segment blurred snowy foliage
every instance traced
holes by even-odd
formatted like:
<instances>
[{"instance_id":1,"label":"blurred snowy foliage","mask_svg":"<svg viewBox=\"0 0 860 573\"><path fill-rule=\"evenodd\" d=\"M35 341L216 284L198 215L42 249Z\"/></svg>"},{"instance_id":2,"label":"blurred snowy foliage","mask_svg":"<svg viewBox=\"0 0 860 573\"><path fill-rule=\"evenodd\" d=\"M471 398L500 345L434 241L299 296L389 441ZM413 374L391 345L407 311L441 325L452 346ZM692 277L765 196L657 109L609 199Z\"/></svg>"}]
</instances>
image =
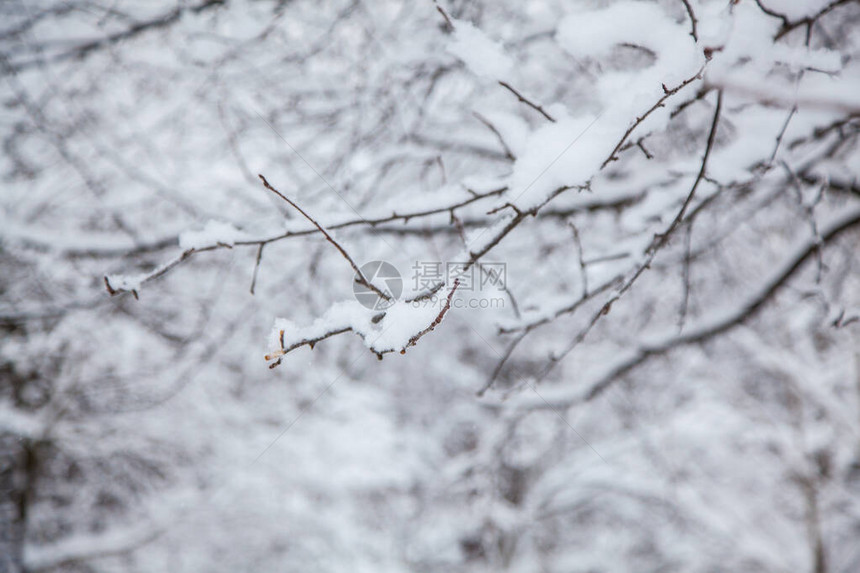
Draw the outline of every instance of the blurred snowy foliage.
<instances>
[{"instance_id":1,"label":"blurred snowy foliage","mask_svg":"<svg viewBox=\"0 0 860 573\"><path fill-rule=\"evenodd\" d=\"M196 0L166 1L8 0L0 4L0 482L0 572L471 571L563 572L668 571L856 572L860 565L860 6L856 1L722 0L483 2ZM428 285L411 284L411 268L423 261L506 264L502 308L467 308L465 292L437 285L435 307L414 308L405 300L428 295ZM353 272L335 242L357 262L390 261L404 276L403 300L377 314L353 300ZM309 213L331 238L261 184L258 173ZM278 369L266 368L267 351L281 360Z\"/></svg>"}]
</instances>

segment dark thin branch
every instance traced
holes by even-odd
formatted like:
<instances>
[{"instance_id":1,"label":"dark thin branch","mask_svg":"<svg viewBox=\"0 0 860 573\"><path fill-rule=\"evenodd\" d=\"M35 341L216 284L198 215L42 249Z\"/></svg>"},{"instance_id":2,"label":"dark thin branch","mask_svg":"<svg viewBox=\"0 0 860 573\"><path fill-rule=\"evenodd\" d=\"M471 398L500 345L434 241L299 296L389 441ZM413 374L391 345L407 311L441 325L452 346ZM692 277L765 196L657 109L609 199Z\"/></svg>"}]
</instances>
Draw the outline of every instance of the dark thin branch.
<instances>
[{"instance_id":1,"label":"dark thin branch","mask_svg":"<svg viewBox=\"0 0 860 573\"><path fill-rule=\"evenodd\" d=\"M481 397L490 389L500 374L505 365L521 341L527 336L529 331L527 330L519 334L508 346L505 352L502 356L488 379L482 387L476 392L476 396Z\"/></svg>"},{"instance_id":2,"label":"dark thin branch","mask_svg":"<svg viewBox=\"0 0 860 573\"><path fill-rule=\"evenodd\" d=\"M698 42L697 27L697 19L690 4L688 0L681 0L685 7L691 22L691 30L690 35L693 37L694 41Z\"/></svg>"},{"instance_id":3,"label":"dark thin branch","mask_svg":"<svg viewBox=\"0 0 860 573\"><path fill-rule=\"evenodd\" d=\"M799 146L814 140L819 140L824 138L835 132L841 139L846 138L845 130L850 128L854 134L860 129L860 124L856 123L860 118L860 112L854 112L841 119L835 121L825 126L818 127L812 131L811 135L797 138L791 141L788 145L788 149L794 149Z\"/></svg>"},{"instance_id":4,"label":"dark thin branch","mask_svg":"<svg viewBox=\"0 0 860 573\"><path fill-rule=\"evenodd\" d=\"M665 232L657 236L647 251L653 252L663 247L683 219L685 214L695 195L696 191L706 172L708 160L714 144L722 107L723 92L720 89L717 94L717 99L713 118L705 150L699 171L692 187L681 208L674 219Z\"/></svg>"},{"instance_id":5,"label":"dark thin branch","mask_svg":"<svg viewBox=\"0 0 860 573\"><path fill-rule=\"evenodd\" d=\"M64 256L71 258L99 258L130 257L162 251L179 245L178 236L173 236L135 244L134 246L125 246L121 244L107 245L79 245L71 244L67 245L59 244L44 235L39 236L34 233L30 236L18 237L9 237L8 240L18 242L25 246L41 251L48 251L60 253Z\"/></svg>"},{"instance_id":6,"label":"dark thin branch","mask_svg":"<svg viewBox=\"0 0 860 573\"><path fill-rule=\"evenodd\" d=\"M704 99L707 94L714 88L708 85L703 85L692 98L685 101L676 107L670 114L670 119L673 119L680 114L686 109L693 104Z\"/></svg>"},{"instance_id":7,"label":"dark thin branch","mask_svg":"<svg viewBox=\"0 0 860 573\"><path fill-rule=\"evenodd\" d=\"M575 302L555 311L550 316L545 316L532 322L513 328L499 328L499 334L505 334L520 331L519 335L514 339L500 359L484 386L476 392L477 397L483 396L492 386L501 373L505 365L523 339L539 327L552 322L564 314L572 314L584 304L599 294L606 291L620 281L620 277L605 283L591 292L584 292Z\"/></svg>"},{"instance_id":8,"label":"dark thin branch","mask_svg":"<svg viewBox=\"0 0 860 573\"><path fill-rule=\"evenodd\" d=\"M771 9L767 7L763 4L761 0L755 0L756 4L762 12L772 17L780 19L785 27L789 25L789 20L786 16Z\"/></svg>"},{"instance_id":9,"label":"dark thin branch","mask_svg":"<svg viewBox=\"0 0 860 573\"><path fill-rule=\"evenodd\" d=\"M265 244L261 243L258 248L250 289L250 294L253 295L255 294L255 288L262 257L263 251Z\"/></svg>"},{"instance_id":10,"label":"dark thin branch","mask_svg":"<svg viewBox=\"0 0 860 573\"><path fill-rule=\"evenodd\" d=\"M441 14L447 25L450 30L454 30L455 28L452 20L445 9L440 6L437 2L433 2L436 6L437 11Z\"/></svg>"},{"instance_id":11,"label":"dark thin branch","mask_svg":"<svg viewBox=\"0 0 860 573\"><path fill-rule=\"evenodd\" d=\"M781 161L781 165L787 174L788 180L796 192L798 206L807 222L813 235L818 241L819 248L816 253L817 270L816 277L816 284L820 283L824 270L822 243L815 215L815 208L820 202L822 198L824 186L818 184L818 188L814 200L810 203L805 202L803 183L802 181L793 170L785 161Z\"/></svg>"},{"instance_id":12,"label":"dark thin branch","mask_svg":"<svg viewBox=\"0 0 860 573\"><path fill-rule=\"evenodd\" d=\"M564 315L573 313L577 310L585 303L613 287L618 286L621 282L622 277L618 276L605 282L590 292L580 296L573 302L555 310L548 314L539 318L515 326L499 328L499 334L509 334L521 331L531 331L539 327L550 323Z\"/></svg>"},{"instance_id":13,"label":"dark thin branch","mask_svg":"<svg viewBox=\"0 0 860 573\"><path fill-rule=\"evenodd\" d=\"M640 148L640 149L648 160L652 160L654 156L646 149L643 142L644 138L639 138L636 142L636 146Z\"/></svg>"},{"instance_id":14,"label":"dark thin branch","mask_svg":"<svg viewBox=\"0 0 860 573\"><path fill-rule=\"evenodd\" d=\"M564 220L575 214L580 213L606 211L613 211L620 212L624 209L641 202L645 197L645 191L634 195L606 199L597 198L592 202L579 204L568 208L545 209L538 212L535 218L542 219L553 219ZM469 229L486 226L489 221L484 218L465 218L457 217L446 224L416 227L406 227L397 225L374 227L374 233L388 233L396 235L407 235L424 236L428 234L451 233L449 234L460 233L459 228L461 224L464 229ZM328 226L330 230L337 226Z\"/></svg>"},{"instance_id":15,"label":"dark thin branch","mask_svg":"<svg viewBox=\"0 0 860 573\"><path fill-rule=\"evenodd\" d=\"M797 112L797 107L795 104L791 109L776 139L775 145L767 165L768 167L772 166L780 147L788 127L791 120Z\"/></svg>"},{"instance_id":16,"label":"dark thin branch","mask_svg":"<svg viewBox=\"0 0 860 573\"><path fill-rule=\"evenodd\" d=\"M422 146L431 147L433 151L458 152L472 154L479 157L495 160L507 160L505 155L499 151L456 139L454 135L449 135L447 138L435 137L425 134L419 132L411 133L407 136L407 141L415 143Z\"/></svg>"},{"instance_id":17,"label":"dark thin branch","mask_svg":"<svg viewBox=\"0 0 860 573\"><path fill-rule=\"evenodd\" d=\"M407 224L413 219L423 218L439 214L452 213L456 210L486 198L501 195L508 187L504 187L481 193L477 193L467 190L470 194L469 198L450 205L407 213L399 213L394 212L388 216L367 219L363 218L355 219L327 226L328 229L335 230L357 226L365 226L376 227L377 225L399 221ZM288 232L266 239L250 241L236 241L237 245L256 244L262 241L268 243L291 237L311 235L319 231L312 229L312 230Z\"/></svg>"},{"instance_id":18,"label":"dark thin branch","mask_svg":"<svg viewBox=\"0 0 860 573\"><path fill-rule=\"evenodd\" d=\"M183 252L175 259L159 267L154 271L148 274L137 283L141 285L161 277L180 264L184 261L191 257L194 253L224 247L216 245L208 248L200 249L189 249ZM136 289L128 289L111 284L108 276L103 277L107 292L112 296L128 292L133 293L137 299Z\"/></svg>"},{"instance_id":19,"label":"dark thin branch","mask_svg":"<svg viewBox=\"0 0 860 573\"><path fill-rule=\"evenodd\" d=\"M381 290L370 282L364 275L361 270L350 255L346 251L331 235L326 229L294 202L270 185L266 178L262 174L258 174L265 188L271 191L295 209L316 227L325 237L341 254L349 263L356 275L356 281L366 287L385 300L391 300L391 296Z\"/></svg>"},{"instance_id":20,"label":"dark thin branch","mask_svg":"<svg viewBox=\"0 0 860 573\"><path fill-rule=\"evenodd\" d=\"M418 340L436 328L441 322L449 310L451 306L452 299L459 285L459 279L455 279L452 289L449 292L445 304L440 312L434 320L429 326L410 338L407 344L400 351L401 355L406 353L406 349L417 344Z\"/></svg>"},{"instance_id":21,"label":"dark thin branch","mask_svg":"<svg viewBox=\"0 0 860 573\"><path fill-rule=\"evenodd\" d=\"M664 93L653 106L640 116L636 118L605 161L601 164L601 169L605 168L609 163L618 159L617 155L626 142L628 138L637 127L655 111L664 106L665 101L688 85L701 78L704 70L704 66L693 76L686 79L674 88L667 88L664 84L663 89Z\"/></svg>"},{"instance_id":22,"label":"dark thin branch","mask_svg":"<svg viewBox=\"0 0 860 573\"><path fill-rule=\"evenodd\" d=\"M826 189L860 196L860 182L853 181L849 183L845 181L841 181L832 179L826 179ZM809 171L804 171L797 174L798 178L805 183L812 184L821 183L821 180L811 175Z\"/></svg>"},{"instance_id":23,"label":"dark thin branch","mask_svg":"<svg viewBox=\"0 0 860 573\"><path fill-rule=\"evenodd\" d=\"M533 102L527 98L505 81L499 80L499 85L507 89L520 101L543 115L549 121L554 123L557 121L545 111L542 106Z\"/></svg>"},{"instance_id":24,"label":"dark thin branch","mask_svg":"<svg viewBox=\"0 0 860 573\"><path fill-rule=\"evenodd\" d=\"M582 297L586 297L588 293L588 289L587 272L583 249L579 233L577 228L573 222L569 220L568 225L572 231L575 246L579 265L582 283Z\"/></svg>"},{"instance_id":25,"label":"dark thin branch","mask_svg":"<svg viewBox=\"0 0 860 573\"><path fill-rule=\"evenodd\" d=\"M495 126L486 118L477 112L473 112L474 117L482 123L495 135L503 149L507 158L513 162L516 158L514 155L501 134Z\"/></svg>"},{"instance_id":26,"label":"dark thin branch","mask_svg":"<svg viewBox=\"0 0 860 573\"><path fill-rule=\"evenodd\" d=\"M281 364L283 356L303 346L307 346L312 350L318 342L337 335L353 331L352 326L345 326L333 329L321 335L314 337L305 338L285 347L284 337L285 333L281 329L279 338L280 342L280 349L272 354L268 354L264 357L266 361L275 360L275 362L269 364L269 368L273 369Z\"/></svg>"},{"instance_id":27,"label":"dark thin branch","mask_svg":"<svg viewBox=\"0 0 860 573\"><path fill-rule=\"evenodd\" d=\"M485 255L496 246L515 228L529 215L533 214L533 211L525 212L521 211L511 218L505 226L490 240L480 249L476 252L469 251L469 258L465 261L462 268L463 272L467 271L473 266ZM431 297L445 285L444 281L440 281L428 289L412 298L407 300L408 303L426 300Z\"/></svg>"}]
</instances>

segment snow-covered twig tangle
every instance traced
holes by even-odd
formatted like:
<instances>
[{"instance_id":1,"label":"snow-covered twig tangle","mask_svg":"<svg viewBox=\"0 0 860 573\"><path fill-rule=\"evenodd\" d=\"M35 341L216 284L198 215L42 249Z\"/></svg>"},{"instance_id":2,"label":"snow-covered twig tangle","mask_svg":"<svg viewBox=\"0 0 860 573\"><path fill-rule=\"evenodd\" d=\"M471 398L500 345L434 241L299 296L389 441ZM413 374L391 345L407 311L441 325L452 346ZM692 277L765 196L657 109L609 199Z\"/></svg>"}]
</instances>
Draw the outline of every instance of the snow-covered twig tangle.
<instances>
[{"instance_id":1,"label":"snow-covered twig tangle","mask_svg":"<svg viewBox=\"0 0 860 573\"><path fill-rule=\"evenodd\" d=\"M637 347L631 350L620 360L607 368L605 373L596 380L589 383L586 391L564 396L550 396L547 403L541 401L527 407L539 409L546 407L562 409L595 399L623 376L650 359L680 347L705 341L739 325L756 315L775 294L793 275L801 269L806 261L817 253L822 244L830 243L848 231L860 226L860 207L855 207L825 224L820 231L820 238L813 237L800 242L753 292L751 296L734 307L714 312L710 315L702 318L679 334L652 337L643 339Z\"/></svg>"}]
</instances>

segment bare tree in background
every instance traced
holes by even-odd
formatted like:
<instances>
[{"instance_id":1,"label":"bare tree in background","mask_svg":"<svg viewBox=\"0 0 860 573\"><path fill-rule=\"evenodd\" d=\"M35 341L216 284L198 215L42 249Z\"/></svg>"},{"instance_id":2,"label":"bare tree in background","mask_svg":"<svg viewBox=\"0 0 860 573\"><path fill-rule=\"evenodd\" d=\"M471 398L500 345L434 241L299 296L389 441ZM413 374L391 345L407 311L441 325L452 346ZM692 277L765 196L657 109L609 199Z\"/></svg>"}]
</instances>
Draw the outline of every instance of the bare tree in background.
<instances>
[{"instance_id":1,"label":"bare tree in background","mask_svg":"<svg viewBox=\"0 0 860 573\"><path fill-rule=\"evenodd\" d=\"M852 1L715 0L515 3L185 1L141 4L12 0L0 5L3 149L0 226L0 571L535 571L853 571L860 567L860 272L860 60L860 5ZM364 264L384 260L400 269L405 290L398 298ZM504 264L505 281L489 294L465 280ZM416 269L451 264L458 272L422 278ZM353 296L356 287L385 303L367 309ZM503 303L480 308L487 295Z\"/></svg>"}]
</instances>

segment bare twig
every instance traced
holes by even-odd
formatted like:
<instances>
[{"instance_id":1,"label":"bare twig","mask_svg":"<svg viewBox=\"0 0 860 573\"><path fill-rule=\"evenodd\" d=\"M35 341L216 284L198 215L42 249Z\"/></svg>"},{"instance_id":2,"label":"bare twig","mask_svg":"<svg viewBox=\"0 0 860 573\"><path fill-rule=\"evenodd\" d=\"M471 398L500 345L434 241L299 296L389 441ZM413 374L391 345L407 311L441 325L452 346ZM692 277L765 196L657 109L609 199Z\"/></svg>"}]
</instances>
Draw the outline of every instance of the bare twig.
<instances>
[{"instance_id":1,"label":"bare twig","mask_svg":"<svg viewBox=\"0 0 860 573\"><path fill-rule=\"evenodd\" d=\"M714 88L709 85L702 85L694 96L677 106L670 114L670 119L674 119L678 115L690 106L698 101L702 101L707 94Z\"/></svg>"},{"instance_id":2,"label":"bare twig","mask_svg":"<svg viewBox=\"0 0 860 573\"><path fill-rule=\"evenodd\" d=\"M400 350L400 354L406 354L406 349L417 344L418 340L436 328L441 322L449 310L451 306L452 299L459 285L459 279L455 279L452 289L449 292L444 306L434 320L429 326L410 338L407 344Z\"/></svg>"},{"instance_id":3,"label":"bare twig","mask_svg":"<svg viewBox=\"0 0 860 573\"><path fill-rule=\"evenodd\" d=\"M445 9L441 7L438 3L434 1L437 11L441 14L450 30L454 30L455 27L451 18Z\"/></svg>"},{"instance_id":4,"label":"bare twig","mask_svg":"<svg viewBox=\"0 0 860 573\"><path fill-rule=\"evenodd\" d=\"M575 246L579 265L582 283L582 297L584 298L588 293L588 289L587 272L583 249L578 230L574 223L572 221L568 221L568 225L572 231Z\"/></svg>"},{"instance_id":5,"label":"bare twig","mask_svg":"<svg viewBox=\"0 0 860 573\"><path fill-rule=\"evenodd\" d=\"M290 352L303 346L308 346L312 350L318 342L334 336L348 332L353 331L352 326L342 326L344 327L334 328L319 336L306 338L293 343L289 346L285 346L284 336L285 334L282 329L279 334L280 349L264 357L266 361L276 360L268 366L272 369L280 365L283 357Z\"/></svg>"},{"instance_id":6,"label":"bare twig","mask_svg":"<svg viewBox=\"0 0 860 573\"><path fill-rule=\"evenodd\" d=\"M520 332L509 345L486 382L475 394L479 397L484 395L492 386L501 373L505 365L523 339L538 328L553 321L563 315L573 313L584 304L599 294L619 283L621 277L616 277L590 292L585 292L574 302L544 317L516 327L499 329L499 334L505 334L515 332Z\"/></svg>"},{"instance_id":7,"label":"bare twig","mask_svg":"<svg viewBox=\"0 0 860 573\"><path fill-rule=\"evenodd\" d=\"M479 250L475 252L470 251L468 259L463 264L462 271L467 271L492 249L500 243L502 239L506 236L523 221L526 217L536 212L532 210L527 212L521 211L511 218L503 228ZM439 281L430 288L410 299L406 302L414 302L428 299L441 289L445 285L444 281Z\"/></svg>"},{"instance_id":8,"label":"bare twig","mask_svg":"<svg viewBox=\"0 0 860 573\"><path fill-rule=\"evenodd\" d=\"M526 330L519 334L508 346L505 352L501 357L490 376L482 387L476 392L476 396L482 397L492 386L516 348L523 339L527 336L529 331Z\"/></svg>"},{"instance_id":9,"label":"bare twig","mask_svg":"<svg viewBox=\"0 0 860 573\"><path fill-rule=\"evenodd\" d=\"M612 288L621 284L622 276L616 276L600 285L584 295L580 295L572 302L533 320L512 326L499 328L499 334L509 334L525 330L530 331L547 324L566 314L572 314L588 301Z\"/></svg>"},{"instance_id":10,"label":"bare twig","mask_svg":"<svg viewBox=\"0 0 860 573\"><path fill-rule=\"evenodd\" d=\"M767 165L768 169L773 163L779 150L781 144L790 122L797 111L797 107L795 104L791 109L776 139L775 145Z\"/></svg>"},{"instance_id":11,"label":"bare twig","mask_svg":"<svg viewBox=\"0 0 860 573\"><path fill-rule=\"evenodd\" d=\"M613 150L602 164L601 169L605 168L610 162L617 160L617 155L626 142L628 138L639 125L656 110L664 106L665 101L688 85L701 78L704 70L704 65L695 75L682 81L681 83L673 88L667 88L664 84L663 89L664 93L651 108L635 119Z\"/></svg>"},{"instance_id":12,"label":"bare twig","mask_svg":"<svg viewBox=\"0 0 860 573\"><path fill-rule=\"evenodd\" d=\"M554 123L557 121L544 110L542 106L533 102L527 98L505 81L499 80L499 85L507 89L520 101L543 115L549 121Z\"/></svg>"},{"instance_id":13,"label":"bare twig","mask_svg":"<svg viewBox=\"0 0 860 573\"><path fill-rule=\"evenodd\" d=\"M515 95L519 101L523 103L542 114L546 119L552 122L557 121L545 111L542 106L536 104L524 96L507 82L502 80L498 80L499 85L505 88ZM444 8L439 5L438 2L434 2L438 11L443 17L449 28L452 30L456 29L452 19ZM507 146L505 146L508 153L510 155L509 150L507 150ZM487 124L494 131L496 130Z\"/></svg>"},{"instance_id":14,"label":"bare twig","mask_svg":"<svg viewBox=\"0 0 860 573\"><path fill-rule=\"evenodd\" d=\"M639 147L647 159L649 160L653 159L654 156L646 149L643 142L644 138L639 138L636 142L636 146Z\"/></svg>"},{"instance_id":15,"label":"bare twig","mask_svg":"<svg viewBox=\"0 0 860 573\"><path fill-rule=\"evenodd\" d=\"M764 5L761 0L754 0L757 5L762 12L770 16L780 19L783 23L783 27L787 26L789 23L788 17L771 9Z\"/></svg>"},{"instance_id":16,"label":"bare twig","mask_svg":"<svg viewBox=\"0 0 860 573\"><path fill-rule=\"evenodd\" d=\"M514 155L501 134L495 126L486 118L478 112L473 112L474 117L482 123L495 135L503 149L507 158L512 161L516 159Z\"/></svg>"},{"instance_id":17,"label":"bare twig","mask_svg":"<svg viewBox=\"0 0 860 573\"><path fill-rule=\"evenodd\" d=\"M717 92L717 99L713 118L705 150L699 171L692 187L681 208L667 229L661 234L656 237L647 251L653 252L665 245L669 238L683 219L686 212L695 195L696 191L706 172L708 160L715 141L717 129L721 112L723 94L721 90Z\"/></svg>"},{"instance_id":18,"label":"bare twig","mask_svg":"<svg viewBox=\"0 0 860 573\"><path fill-rule=\"evenodd\" d=\"M348 262L355 273L357 282L366 287L385 300L391 300L391 296L381 290L370 282L365 276L353 259L347 252L331 235L326 229L294 202L270 185L266 178L262 174L258 174L265 188L271 191L295 209L316 227L324 236L341 254Z\"/></svg>"},{"instance_id":19,"label":"bare twig","mask_svg":"<svg viewBox=\"0 0 860 573\"><path fill-rule=\"evenodd\" d=\"M681 0L685 7L691 22L691 30L690 35L693 37L694 41L698 42L697 29L697 19L690 4L688 0Z\"/></svg>"},{"instance_id":20,"label":"bare twig","mask_svg":"<svg viewBox=\"0 0 860 573\"><path fill-rule=\"evenodd\" d=\"M258 272L260 267L263 251L265 244L261 243L258 248L250 289L250 294L253 295L255 294L255 288L257 280Z\"/></svg>"},{"instance_id":21,"label":"bare twig","mask_svg":"<svg viewBox=\"0 0 860 573\"><path fill-rule=\"evenodd\" d=\"M203 250L213 250L217 248L224 248L221 244L210 248L197 250L193 249L189 249L180 254L178 257L160 266L140 279L137 284L141 286L146 283L161 277L190 257L196 252ZM128 292L133 294L137 299L137 293L136 289L129 289L112 285L107 275L103 277L107 292L112 296Z\"/></svg>"},{"instance_id":22,"label":"bare twig","mask_svg":"<svg viewBox=\"0 0 860 573\"><path fill-rule=\"evenodd\" d=\"M791 141L788 145L788 149L794 149L799 146L810 142L814 140L820 140L834 133L841 139L845 139L847 135L849 135L844 132L848 129L852 130L848 133L856 133L860 128L860 124L857 123L860 118L860 111L853 113L851 113L840 119L834 121L827 125L814 129L810 135L797 138Z\"/></svg>"},{"instance_id":23,"label":"bare twig","mask_svg":"<svg viewBox=\"0 0 860 573\"><path fill-rule=\"evenodd\" d=\"M823 275L824 269L822 246L823 242L819 230L815 215L815 208L820 201L823 195L823 187L819 183L817 192L813 201L806 203L804 195L804 191L802 181L794 171L785 161L780 161L781 165L787 173L789 182L796 191L798 205L803 215L809 224L810 230L818 242L818 248L816 252L817 271L816 274L816 284L819 284Z\"/></svg>"}]
</instances>

